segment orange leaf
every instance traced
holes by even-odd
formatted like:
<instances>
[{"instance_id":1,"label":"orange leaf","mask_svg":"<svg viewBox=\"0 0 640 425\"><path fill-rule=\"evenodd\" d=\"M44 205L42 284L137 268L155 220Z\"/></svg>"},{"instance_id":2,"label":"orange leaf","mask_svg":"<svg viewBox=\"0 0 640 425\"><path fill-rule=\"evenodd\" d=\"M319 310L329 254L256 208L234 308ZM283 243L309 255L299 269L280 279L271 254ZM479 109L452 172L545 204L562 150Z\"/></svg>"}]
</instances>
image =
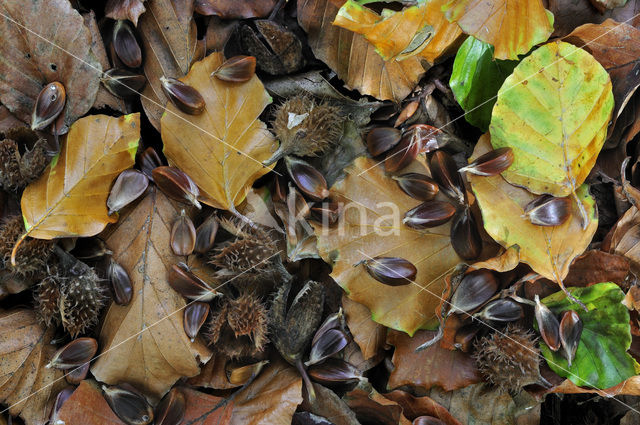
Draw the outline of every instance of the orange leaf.
<instances>
[{"instance_id":1,"label":"orange leaf","mask_svg":"<svg viewBox=\"0 0 640 425\"><path fill-rule=\"evenodd\" d=\"M344 81L347 88L354 89L382 100L390 100L401 101L411 92L425 71L418 57L412 57L400 62L395 61L386 62L377 54L373 45L368 42L363 36L332 25L338 11L345 0L300 0L298 4L298 21L303 29L307 32L309 43L315 55L337 73L338 77Z\"/></svg>"},{"instance_id":2,"label":"orange leaf","mask_svg":"<svg viewBox=\"0 0 640 425\"><path fill-rule=\"evenodd\" d=\"M125 268L133 284L133 297L129 305L123 306L112 303L106 313L100 335L101 354L90 370L98 380L110 384L126 381L147 394L161 397L180 377L197 375L200 371L200 361L206 362L212 354L198 339L193 344L183 330L183 309L186 304L184 298L172 289L167 282L168 267L184 259L173 254L170 247L170 233L172 224L179 215L178 209L162 193L153 187L129 214L123 217L105 241L113 253L113 259Z\"/></svg>"},{"instance_id":3,"label":"orange leaf","mask_svg":"<svg viewBox=\"0 0 640 425\"><path fill-rule=\"evenodd\" d=\"M541 0L451 0L441 8L449 20L457 23L464 32L494 46L494 59L510 59L517 60L519 55L527 54L532 46L547 40L553 31L553 15L544 8Z\"/></svg>"},{"instance_id":4,"label":"orange leaf","mask_svg":"<svg viewBox=\"0 0 640 425\"><path fill-rule=\"evenodd\" d=\"M80 384L62 406L57 415L58 419L66 425L124 425L124 422L117 417L106 401L99 387L97 382L90 380L84 380Z\"/></svg>"},{"instance_id":5,"label":"orange leaf","mask_svg":"<svg viewBox=\"0 0 640 425\"><path fill-rule=\"evenodd\" d=\"M362 352L363 360L369 360L378 354L383 351L386 338L387 328L373 321L369 309L365 306L349 299L346 295L343 295L342 302L346 320L349 330L353 336L355 341Z\"/></svg>"},{"instance_id":6,"label":"orange leaf","mask_svg":"<svg viewBox=\"0 0 640 425\"><path fill-rule=\"evenodd\" d=\"M182 388L185 398L186 409L184 418L180 424L183 425L226 425L230 423L231 418L234 405L233 401L226 403L224 398L214 396L188 388Z\"/></svg>"},{"instance_id":7,"label":"orange leaf","mask_svg":"<svg viewBox=\"0 0 640 425\"><path fill-rule=\"evenodd\" d=\"M188 75L180 80L199 91L206 103L206 110L200 115L188 115L181 112L172 104L167 105L167 110L161 120L161 132L164 145L164 152L170 162L183 170L195 181L203 195L202 201L216 208L232 210L245 199L246 194L255 180L270 171L272 167L264 167L261 162L269 158L276 148L274 138L258 118L271 99L258 78L254 76L246 83L229 83L210 76L224 61L222 53L213 53L204 59L194 64Z\"/></svg>"},{"instance_id":8,"label":"orange leaf","mask_svg":"<svg viewBox=\"0 0 640 425\"><path fill-rule=\"evenodd\" d=\"M420 416L430 416L438 418L447 425L462 425L460 421L453 417L443 406L436 402L428 396L416 397L405 391L396 390L389 393L384 394L385 397L399 404L403 409L403 414L408 418L412 420Z\"/></svg>"},{"instance_id":9,"label":"orange leaf","mask_svg":"<svg viewBox=\"0 0 640 425\"><path fill-rule=\"evenodd\" d=\"M41 177L26 188L22 196L21 205L28 236L41 239L75 236L92 236L102 231L107 224L117 220L117 216L109 216L106 202L109 195L112 183L119 173L133 165L140 135L140 117L137 113L116 118L103 115L87 116L77 121L72 125L59 154L53 158Z\"/></svg>"}]
</instances>

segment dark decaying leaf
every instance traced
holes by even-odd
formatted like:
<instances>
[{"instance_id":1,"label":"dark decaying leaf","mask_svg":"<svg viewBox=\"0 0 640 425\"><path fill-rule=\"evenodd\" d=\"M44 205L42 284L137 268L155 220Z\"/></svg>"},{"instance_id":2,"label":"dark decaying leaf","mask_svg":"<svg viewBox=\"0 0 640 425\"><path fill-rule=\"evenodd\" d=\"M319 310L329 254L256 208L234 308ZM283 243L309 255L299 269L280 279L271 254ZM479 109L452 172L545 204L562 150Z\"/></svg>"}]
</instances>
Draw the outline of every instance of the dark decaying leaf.
<instances>
[{"instance_id":1,"label":"dark decaying leaf","mask_svg":"<svg viewBox=\"0 0 640 425\"><path fill-rule=\"evenodd\" d=\"M277 3L277 0L245 0L241 1L229 0L195 0L195 11L200 14L207 16L211 15L215 15L225 19L236 19L259 18L267 17Z\"/></svg>"},{"instance_id":2,"label":"dark decaying leaf","mask_svg":"<svg viewBox=\"0 0 640 425\"><path fill-rule=\"evenodd\" d=\"M105 6L105 16L115 20L121 20L128 19L136 25L141 14L145 12L144 0L108 0Z\"/></svg>"}]
</instances>

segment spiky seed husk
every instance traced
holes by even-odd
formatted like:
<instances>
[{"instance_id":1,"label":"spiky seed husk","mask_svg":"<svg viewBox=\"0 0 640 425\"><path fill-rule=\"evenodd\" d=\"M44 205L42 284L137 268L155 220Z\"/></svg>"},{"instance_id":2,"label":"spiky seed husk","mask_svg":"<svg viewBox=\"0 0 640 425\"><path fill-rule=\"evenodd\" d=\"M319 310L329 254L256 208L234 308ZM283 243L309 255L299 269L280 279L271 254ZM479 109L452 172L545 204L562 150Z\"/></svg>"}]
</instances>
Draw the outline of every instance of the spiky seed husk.
<instances>
[{"instance_id":1,"label":"spiky seed husk","mask_svg":"<svg viewBox=\"0 0 640 425\"><path fill-rule=\"evenodd\" d=\"M237 337L245 335L251 339L256 347L263 347L266 339L267 317L267 311L263 304L257 298L252 295L244 294L238 298L229 301L229 307L227 319L229 325L233 330Z\"/></svg>"},{"instance_id":2,"label":"spiky seed husk","mask_svg":"<svg viewBox=\"0 0 640 425\"><path fill-rule=\"evenodd\" d=\"M60 319L65 330L73 337L84 332L94 326L98 321L100 312L106 303L107 299L105 288L100 283L100 279L92 268L89 268L81 274L76 276L65 277L62 281L58 306L60 313Z\"/></svg>"},{"instance_id":3,"label":"spiky seed husk","mask_svg":"<svg viewBox=\"0 0 640 425\"><path fill-rule=\"evenodd\" d=\"M536 339L533 333L518 326L509 325L501 332L495 332L478 340L475 345L474 357L479 370L489 381L503 391L516 394L524 386L541 382L539 367L540 352L536 346Z\"/></svg>"},{"instance_id":4,"label":"spiky seed husk","mask_svg":"<svg viewBox=\"0 0 640 425\"><path fill-rule=\"evenodd\" d=\"M326 102L318 102L308 96L301 95L290 98L277 108L274 114L273 129L275 134L281 145L267 163L272 163L286 155L307 156L315 156L325 151L331 146L339 141L342 134L342 124L344 120L339 107L333 106Z\"/></svg>"},{"instance_id":5,"label":"spiky seed husk","mask_svg":"<svg viewBox=\"0 0 640 425\"><path fill-rule=\"evenodd\" d=\"M0 143L0 186L4 189L10 191L16 191L21 189L31 182L38 178L46 166L47 162L45 147L46 143L45 139L40 139L36 133L26 128L16 128L8 131L4 136L0 133L0 139L4 138ZM20 146L23 146L24 153L20 154ZM32 146L31 150L27 149L27 145Z\"/></svg>"},{"instance_id":6,"label":"spiky seed husk","mask_svg":"<svg viewBox=\"0 0 640 425\"><path fill-rule=\"evenodd\" d=\"M35 292L35 297L36 311L39 319L44 325L49 326L58 324L60 319L59 313L58 302L60 295L60 285L56 274L45 277L38 285Z\"/></svg>"},{"instance_id":7,"label":"spiky seed husk","mask_svg":"<svg viewBox=\"0 0 640 425\"><path fill-rule=\"evenodd\" d=\"M16 215L5 220L0 226L0 259L5 269L22 276L32 278L36 281L44 278L47 274L47 263L53 251L54 242L47 240L35 239L27 237L20 245L16 254L16 265L12 267L10 259L12 251L17 241L25 232L24 222L22 216Z\"/></svg>"}]
</instances>

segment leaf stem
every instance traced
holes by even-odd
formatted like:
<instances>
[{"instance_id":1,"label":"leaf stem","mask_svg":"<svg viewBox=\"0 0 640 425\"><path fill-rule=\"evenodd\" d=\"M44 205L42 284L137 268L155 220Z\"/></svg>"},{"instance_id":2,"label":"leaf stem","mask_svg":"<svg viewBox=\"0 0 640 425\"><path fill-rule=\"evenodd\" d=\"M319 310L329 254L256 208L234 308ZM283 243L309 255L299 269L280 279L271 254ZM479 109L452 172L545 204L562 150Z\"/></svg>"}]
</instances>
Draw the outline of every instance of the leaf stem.
<instances>
[{"instance_id":1,"label":"leaf stem","mask_svg":"<svg viewBox=\"0 0 640 425\"><path fill-rule=\"evenodd\" d=\"M588 226L589 218L586 209L574 190L572 193L572 196L576 202L580 213L582 230L586 230L587 226Z\"/></svg>"},{"instance_id":2,"label":"leaf stem","mask_svg":"<svg viewBox=\"0 0 640 425\"><path fill-rule=\"evenodd\" d=\"M22 242L24 241L30 232L28 231L21 235L20 237L16 242L12 250L11 255L10 262L11 260L11 264L14 268L16 265L16 257L17 251Z\"/></svg>"}]
</instances>

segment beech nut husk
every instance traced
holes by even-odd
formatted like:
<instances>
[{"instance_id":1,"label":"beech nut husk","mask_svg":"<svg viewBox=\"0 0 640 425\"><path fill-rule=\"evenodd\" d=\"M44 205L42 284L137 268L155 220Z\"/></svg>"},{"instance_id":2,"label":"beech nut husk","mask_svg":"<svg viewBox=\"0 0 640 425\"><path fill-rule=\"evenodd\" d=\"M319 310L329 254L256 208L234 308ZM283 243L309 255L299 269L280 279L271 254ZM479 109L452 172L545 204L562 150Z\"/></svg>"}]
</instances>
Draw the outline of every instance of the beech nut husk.
<instances>
[{"instance_id":1,"label":"beech nut husk","mask_svg":"<svg viewBox=\"0 0 640 425\"><path fill-rule=\"evenodd\" d=\"M32 114L31 125L31 130L40 130L46 127L54 121L60 114L64 108L66 100L66 94L64 86L58 82L53 82L46 85L40 92L36 100Z\"/></svg>"},{"instance_id":2,"label":"beech nut husk","mask_svg":"<svg viewBox=\"0 0 640 425\"><path fill-rule=\"evenodd\" d=\"M132 97L140 94L140 92L146 84L146 79L144 75L138 74L128 70L120 68L113 68L104 72L104 76L101 78L101 82L110 93L117 97L122 98Z\"/></svg>"},{"instance_id":3,"label":"beech nut husk","mask_svg":"<svg viewBox=\"0 0 640 425\"><path fill-rule=\"evenodd\" d=\"M397 183L403 192L415 199L426 201L433 200L439 191L439 188L437 184L434 180L423 174L417 173L408 173L392 177Z\"/></svg>"},{"instance_id":4,"label":"beech nut husk","mask_svg":"<svg viewBox=\"0 0 640 425\"><path fill-rule=\"evenodd\" d=\"M113 33L112 46L119 60L126 66L130 68L138 68L142 63L142 52L135 35L133 27L128 21L122 20L118 20L114 26Z\"/></svg>"},{"instance_id":5,"label":"beech nut husk","mask_svg":"<svg viewBox=\"0 0 640 425\"><path fill-rule=\"evenodd\" d=\"M108 214L110 215L118 211L135 200L143 194L148 187L149 181L146 175L135 169L127 169L120 173L111 189L107 202L107 206L109 210Z\"/></svg>"},{"instance_id":6,"label":"beech nut husk","mask_svg":"<svg viewBox=\"0 0 640 425\"><path fill-rule=\"evenodd\" d=\"M197 228L196 233L196 238L194 250L198 253L202 254L206 253L213 248L219 225L218 219L214 214L208 218Z\"/></svg>"},{"instance_id":7,"label":"beech nut husk","mask_svg":"<svg viewBox=\"0 0 640 425\"><path fill-rule=\"evenodd\" d=\"M221 80L229 82L245 82L251 79L255 73L256 63L256 57L240 55L239 56L235 56L228 59L219 66L211 75Z\"/></svg>"},{"instance_id":8,"label":"beech nut husk","mask_svg":"<svg viewBox=\"0 0 640 425\"><path fill-rule=\"evenodd\" d=\"M460 282L450 300L450 308L448 314L457 313L469 313L487 302L499 289L499 284L494 274L490 271L486 269L480 269L471 272L465 275Z\"/></svg>"},{"instance_id":9,"label":"beech nut husk","mask_svg":"<svg viewBox=\"0 0 640 425\"><path fill-rule=\"evenodd\" d=\"M185 307L184 312L184 319L183 324L185 332L192 342L195 340L201 328L205 322L210 310L209 304L204 302L192 302Z\"/></svg>"},{"instance_id":10,"label":"beech nut husk","mask_svg":"<svg viewBox=\"0 0 640 425\"><path fill-rule=\"evenodd\" d=\"M560 326L558 320L548 307L541 302L537 293L535 296L535 317L538 327L538 328L543 340L552 351L556 351L561 347L560 334Z\"/></svg>"},{"instance_id":11,"label":"beech nut husk","mask_svg":"<svg viewBox=\"0 0 640 425\"><path fill-rule=\"evenodd\" d=\"M388 127L378 127L372 129L367 136L367 148L370 154L375 157L388 151L394 147L400 142L402 135L399 129Z\"/></svg>"},{"instance_id":12,"label":"beech nut husk","mask_svg":"<svg viewBox=\"0 0 640 425\"><path fill-rule=\"evenodd\" d=\"M196 240L196 229L191 219L186 215L184 210L181 210L180 216L178 218L173 224L170 236L170 245L175 255L180 256L188 256L194 251Z\"/></svg>"},{"instance_id":13,"label":"beech nut husk","mask_svg":"<svg viewBox=\"0 0 640 425\"><path fill-rule=\"evenodd\" d=\"M320 362L331 356L335 355L343 349L348 343L348 337L342 330L336 329L330 329L322 334L322 335L312 346L308 361L304 363L306 367Z\"/></svg>"},{"instance_id":14,"label":"beech nut husk","mask_svg":"<svg viewBox=\"0 0 640 425\"><path fill-rule=\"evenodd\" d=\"M133 286L127 271L118 263L111 258L107 273L108 277L110 283L114 301L119 305L128 305L133 296Z\"/></svg>"},{"instance_id":15,"label":"beech nut husk","mask_svg":"<svg viewBox=\"0 0 640 425\"><path fill-rule=\"evenodd\" d=\"M198 187L188 175L178 168L167 166L160 166L153 169L152 173L153 179L156 184L161 191L170 198L183 203L192 204L201 210L201 206L197 199L200 193Z\"/></svg>"},{"instance_id":16,"label":"beech nut husk","mask_svg":"<svg viewBox=\"0 0 640 425\"><path fill-rule=\"evenodd\" d=\"M308 370L308 375L312 380L324 385L333 386L343 384L349 384L357 382L362 378L361 372L353 365L341 359L334 358L330 358L320 364L312 365Z\"/></svg>"},{"instance_id":17,"label":"beech nut husk","mask_svg":"<svg viewBox=\"0 0 640 425\"><path fill-rule=\"evenodd\" d=\"M429 163L432 176L439 186L441 191L461 204L464 204L464 186L456 165L452 157L442 150L437 150L432 155Z\"/></svg>"},{"instance_id":18,"label":"beech nut husk","mask_svg":"<svg viewBox=\"0 0 640 425\"><path fill-rule=\"evenodd\" d=\"M571 366L577 350L580 340L583 328L583 323L576 311L568 310L563 313L559 327L559 335L562 347L562 351L569 364L567 365Z\"/></svg>"},{"instance_id":19,"label":"beech nut husk","mask_svg":"<svg viewBox=\"0 0 640 425\"><path fill-rule=\"evenodd\" d=\"M474 318L479 318L483 320L487 320L497 322L502 322L504 323L518 320L523 317L524 312L521 305L510 299L504 298L502 299L498 299L490 302L478 313L474 314Z\"/></svg>"},{"instance_id":20,"label":"beech nut husk","mask_svg":"<svg viewBox=\"0 0 640 425\"><path fill-rule=\"evenodd\" d=\"M514 155L512 149L508 147L503 147L484 154L468 165L459 169L459 172L465 172L483 176L491 176L499 174L508 169L514 161Z\"/></svg>"},{"instance_id":21,"label":"beech nut husk","mask_svg":"<svg viewBox=\"0 0 640 425\"><path fill-rule=\"evenodd\" d=\"M343 331L345 330L345 319L343 310L340 307L339 311L328 316L322 324L317 330L312 340L312 346L316 344L320 337L326 332L332 329L339 329Z\"/></svg>"},{"instance_id":22,"label":"beech nut husk","mask_svg":"<svg viewBox=\"0 0 640 425\"><path fill-rule=\"evenodd\" d=\"M204 110L206 105L204 99L198 91L194 88L174 78L161 77L160 80L162 84L163 91L172 103L181 111L190 115L200 115Z\"/></svg>"},{"instance_id":23,"label":"beech nut husk","mask_svg":"<svg viewBox=\"0 0 640 425\"><path fill-rule=\"evenodd\" d=\"M225 372L228 382L233 385L243 385L253 377L258 375L261 371L269 362L268 360L264 360L255 363L239 366L231 362L227 362L225 366Z\"/></svg>"},{"instance_id":24,"label":"beech nut husk","mask_svg":"<svg viewBox=\"0 0 640 425\"><path fill-rule=\"evenodd\" d=\"M416 267L409 261L405 259L397 257L375 257L362 262L366 270L372 278L384 284L391 286L401 286L409 284L415 279L417 272Z\"/></svg>"},{"instance_id":25,"label":"beech nut husk","mask_svg":"<svg viewBox=\"0 0 640 425\"><path fill-rule=\"evenodd\" d=\"M103 385L102 387L105 399L115 414L124 422L129 425L147 425L154 421L154 411L144 397L128 385L114 386L109 386Z\"/></svg>"},{"instance_id":26,"label":"beech nut husk","mask_svg":"<svg viewBox=\"0 0 640 425\"><path fill-rule=\"evenodd\" d=\"M524 215L532 224L542 226L557 226L562 224L568 220L571 210L571 202L569 198L554 197L550 195L543 195L535 199L525 206L524 211Z\"/></svg>"},{"instance_id":27,"label":"beech nut husk","mask_svg":"<svg viewBox=\"0 0 640 425\"><path fill-rule=\"evenodd\" d=\"M425 202L406 212L403 219L403 223L412 228L417 229L423 229L435 227L443 224L451 220L456 211L454 206L447 202L434 200Z\"/></svg>"},{"instance_id":28,"label":"beech nut husk","mask_svg":"<svg viewBox=\"0 0 640 425\"><path fill-rule=\"evenodd\" d=\"M47 368L68 369L83 365L85 363L90 361L97 351L98 347L97 341L93 338L85 337L75 339L59 349L55 353L50 361L46 366Z\"/></svg>"},{"instance_id":29,"label":"beech nut husk","mask_svg":"<svg viewBox=\"0 0 640 425\"><path fill-rule=\"evenodd\" d=\"M186 298L206 302L211 300L220 294L212 288L206 283L190 271L189 271L187 266L182 263L172 265L169 271L168 282L171 287Z\"/></svg>"},{"instance_id":30,"label":"beech nut husk","mask_svg":"<svg viewBox=\"0 0 640 425\"><path fill-rule=\"evenodd\" d=\"M291 156L286 156L285 161L286 167L290 176L298 188L306 195L315 201L321 201L329 196L330 193L327 187L327 182L322 174L312 166L305 161Z\"/></svg>"},{"instance_id":31,"label":"beech nut husk","mask_svg":"<svg viewBox=\"0 0 640 425\"><path fill-rule=\"evenodd\" d=\"M154 411L155 420L153 425L179 425L184 418L186 410L186 400L183 391L178 387L174 387L163 397L156 407Z\"/></svg>"},{"instance_id":32,"label":"beech nut husk","mask_svg":"<svg viewBox=\"0 0 640 425\"><path fill-rule=\"evenodd\" d=\"M454 249L460 258L467 260L474 260L480 256L482 249L482 239L480 234L472 212L470 208L466 207L455 214L451 227L451 242Z\"/></svg>"}]
</instances>

